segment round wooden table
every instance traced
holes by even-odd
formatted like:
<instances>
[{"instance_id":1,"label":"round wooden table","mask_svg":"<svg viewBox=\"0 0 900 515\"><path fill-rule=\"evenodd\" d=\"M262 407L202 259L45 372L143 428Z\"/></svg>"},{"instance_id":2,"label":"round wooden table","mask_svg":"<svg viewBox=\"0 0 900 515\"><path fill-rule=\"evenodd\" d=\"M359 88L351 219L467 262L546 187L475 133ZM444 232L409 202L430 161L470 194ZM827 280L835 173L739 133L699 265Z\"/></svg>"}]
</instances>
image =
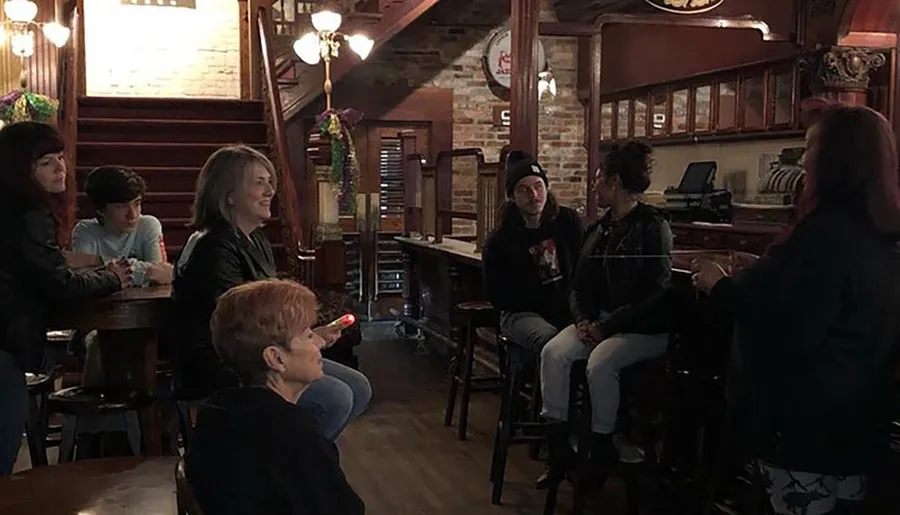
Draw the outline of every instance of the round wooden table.
<instances>
[{"instance_id":1,"label":"round wooden table","mask_svg":"<svg viewBox=\"0 0 900 515\"><path fill-rule=\"evenodd\" d=\"M80 514L103 515L123 515L134 514L173 515L177 514L176 503L175 469L177 458L113 458L107 459L80 461L34 469L0 479L0 512L4 515L71 515Z\"/></svg>"}]
</instances>

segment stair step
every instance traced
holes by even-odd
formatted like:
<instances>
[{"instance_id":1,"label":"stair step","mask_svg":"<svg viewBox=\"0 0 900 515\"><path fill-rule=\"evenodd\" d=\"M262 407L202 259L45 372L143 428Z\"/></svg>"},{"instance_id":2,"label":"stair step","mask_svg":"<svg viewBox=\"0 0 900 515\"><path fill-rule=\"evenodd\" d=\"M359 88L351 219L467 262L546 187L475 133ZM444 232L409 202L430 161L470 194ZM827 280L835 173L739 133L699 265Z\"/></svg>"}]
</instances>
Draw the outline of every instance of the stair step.
<instances>
[{"instance_id":1,"label":"stair step","mask_svg":"<svg viewBox=\"0 0 900 515\"><path fill-rule=\"evenodd\" d=\"M190 218L160 218L164 236L168 249L170 245L184 245L190 236L194 231L186 226L190 223ZM270 242L280 242L282 239L282 226L280 218L274 218L266 224L264 231Z\"/></svg>"},{"instance_id":2,"label":"stair step","mask_svg":"<svg viewBox=\"0 0 900 515\"><path fill-rule=\"evenodd\" d=\"M193 191L182 192L148 192L144 194L142 205L142 212L161 219L168 218L189 218L192 214L192 208L195 195ZM89 218L94 216L94 210L86 194L80 193L76 196L77 218ZM272 204L272 214L280 212L276 197Z\"/></svg>"},{"instance_id":3,"label":"stair step","mask_svg":"<svg viewBox=\"0 0 900 515\"><path fill-rule=\"evenodd\" d=\"M220 143L179 143L115 142L86 142L78 144L77 153L77 167L87 167L114 164L133 167L162 167L166 166L185 167L199 167L203 165L212 153L224 145ZM250 145L258 150L267 153L267 145Z\"/></svg>"},{"instance_id":4,"label":"stair step","mask_svg":"<svg viewBox=\"0 0 900 515\"><path fill-rule=\"evenodd\" d=\"M80 117L78 121L78 131L77 136L79 142L175 142L198 143L219 143L227 141L242 142L250 144L267 144L267 128L263 121L199 120L186 119L164 120L153 119L145 120L130 120L114 118L90 118Z\"/></svg>"},{"instance_id":5,"label":"stair step","mask_svg":"<svg viewBox=\"0 0 900 515\"><path fill-rule=\"evenodd\" d=\"M272 247L273 255L276 265L276 269L279 271L286 271L286 250L284 244L272 242L271 247ZM183 244L171 245L167 241L166 246L166 251L169 262L173 264L176 263L184 246Z\"/></svg>"},{"instance_id":6,"label":"stair step","mask_svg":"<svg viewBox=\"0 0 900 515\"><path fill-rule=\"evenodd\" d=\"M133 167L134 171L143 177L147 185L147 190L151 192L177 191L193 193L200 170L200 166L194 167L161 167L151 166L149 167ZM76 178L79 190L83 190L85 179L94 166L78 166L76 170Z\"/></svg>"},{"instance_id":7,"label":"stair step","mask_svg":"<svg viewBox=\"0 0 900 515\"><path fill-rule=\"evenodd\" d=\"M127 97L81 97L78 102L78 117L83 118L159 120L185 119L258 121L264 121L264 109L261 101L232 99L184 99Z\"/></svg>"}]
</instances>

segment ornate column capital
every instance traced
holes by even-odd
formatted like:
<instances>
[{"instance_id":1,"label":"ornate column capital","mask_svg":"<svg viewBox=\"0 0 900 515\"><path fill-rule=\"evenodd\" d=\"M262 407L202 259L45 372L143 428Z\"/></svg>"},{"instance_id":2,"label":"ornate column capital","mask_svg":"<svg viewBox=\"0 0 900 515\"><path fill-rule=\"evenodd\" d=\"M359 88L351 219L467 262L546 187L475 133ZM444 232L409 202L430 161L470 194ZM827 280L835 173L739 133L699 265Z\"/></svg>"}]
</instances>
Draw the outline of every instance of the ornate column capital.
<instances>
[{"instance_id":1,"label":"ornate column capital","mask_svg":"<svg viewBox=\"0 0 900 515\"><path fill-rule=\"evenodd\" d=\"M811 79L810 83L814 93L831 92L865 92L868 88L871 73L885 64L887 60L883 52L864 48L834 46L818 50L806 56L801 59L801 66Z\"/></svg>"}]
</instances>

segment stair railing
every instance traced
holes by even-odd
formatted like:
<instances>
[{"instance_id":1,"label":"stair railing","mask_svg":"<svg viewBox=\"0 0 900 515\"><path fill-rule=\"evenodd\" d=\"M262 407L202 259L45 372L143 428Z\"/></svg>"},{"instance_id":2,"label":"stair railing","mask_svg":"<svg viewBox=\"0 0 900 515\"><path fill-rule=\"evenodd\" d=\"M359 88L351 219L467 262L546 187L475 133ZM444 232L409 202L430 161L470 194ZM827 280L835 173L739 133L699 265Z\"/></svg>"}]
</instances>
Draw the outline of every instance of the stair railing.
<instances>
[{"instance_id":1,"label":"stair railing","mask_svg":"<svg viewBox=\"0 0 900 515\"><path fill-rule=\"evenodd\" d=\"M59 132L62 136L64 144L64 153L68 168L66 195L66 209L60 233L61 245L68 247L75 219L77 188L76 171L77 155L76 157L78 97L84 93L84 85L83 60L84 43L83 22L84 0L69 0L64 4L60 22L70 29L71 39L69 44L59 49L57 68L57 90L60 102L57 115Z\"/></svg>"},{"instance_id":2,"label":"stair railing","mask_svg":"<svg viewBox=\"0 0 900 515\"><path fill-rule=\"evenodd\" d=\"M289 267L295 278L303 275L302 264L308 263L308 252L300 253L303 246L303 237L299 215L300 211L297 194L291 167L290 152L288 145L280 95L275 69L275 57L272 51L272 25L268 7L260 5L250 12L255 14L260 54L261 69L251 67L251 74L262 72L263 100L265 108L269 148L276 168L279 174L279 186L278 191L279 203L282 213L285 246Z\"/></svg>"}]
</instances>

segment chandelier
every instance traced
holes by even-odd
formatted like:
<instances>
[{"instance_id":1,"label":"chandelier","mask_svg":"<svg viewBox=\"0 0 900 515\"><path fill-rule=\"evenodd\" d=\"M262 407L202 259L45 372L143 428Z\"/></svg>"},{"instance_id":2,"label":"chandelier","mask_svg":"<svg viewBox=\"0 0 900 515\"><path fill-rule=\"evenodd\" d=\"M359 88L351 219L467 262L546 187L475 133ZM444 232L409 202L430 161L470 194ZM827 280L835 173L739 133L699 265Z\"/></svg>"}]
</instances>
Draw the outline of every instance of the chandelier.
<instances>
[{"instance_id":1,"label":"chandelier","mask_svg":"<svg viewBox=\"0 0 900 515\"><path fill-rule=\"evenodd\" d=\"M31 57L35 51L35 29L41 29L45 37L56 47L63 47L67 42L70 35L70 29L56 22L44 23L34 21L38 12L38 6L33 0L5 0L3 4L3 11L5 18L0 24L0 46L8 40L13 55L22 58Z\"/></svg>"},{"instance_id":2,"label":"chandelier","mask_svg":"<svg viewBox=\"0 0 900 515\"><path fill-rule=\"evenodd\" d=\"M311 20L314 30L305 34L294 42L293 48L298 57L305 63L309 65L315 65L324 60L325 74L324 90L326 94L326 109L331 110L331 95L332 91L331 72L331 59L339 57L340 42L345 42L361 59L365 60L373 48L375 42L370 38L362 34L357 34L350 36L338 32L342 22L342 17L339 13L326 9L311 14Z\"/></svg>"}]
</instances>

